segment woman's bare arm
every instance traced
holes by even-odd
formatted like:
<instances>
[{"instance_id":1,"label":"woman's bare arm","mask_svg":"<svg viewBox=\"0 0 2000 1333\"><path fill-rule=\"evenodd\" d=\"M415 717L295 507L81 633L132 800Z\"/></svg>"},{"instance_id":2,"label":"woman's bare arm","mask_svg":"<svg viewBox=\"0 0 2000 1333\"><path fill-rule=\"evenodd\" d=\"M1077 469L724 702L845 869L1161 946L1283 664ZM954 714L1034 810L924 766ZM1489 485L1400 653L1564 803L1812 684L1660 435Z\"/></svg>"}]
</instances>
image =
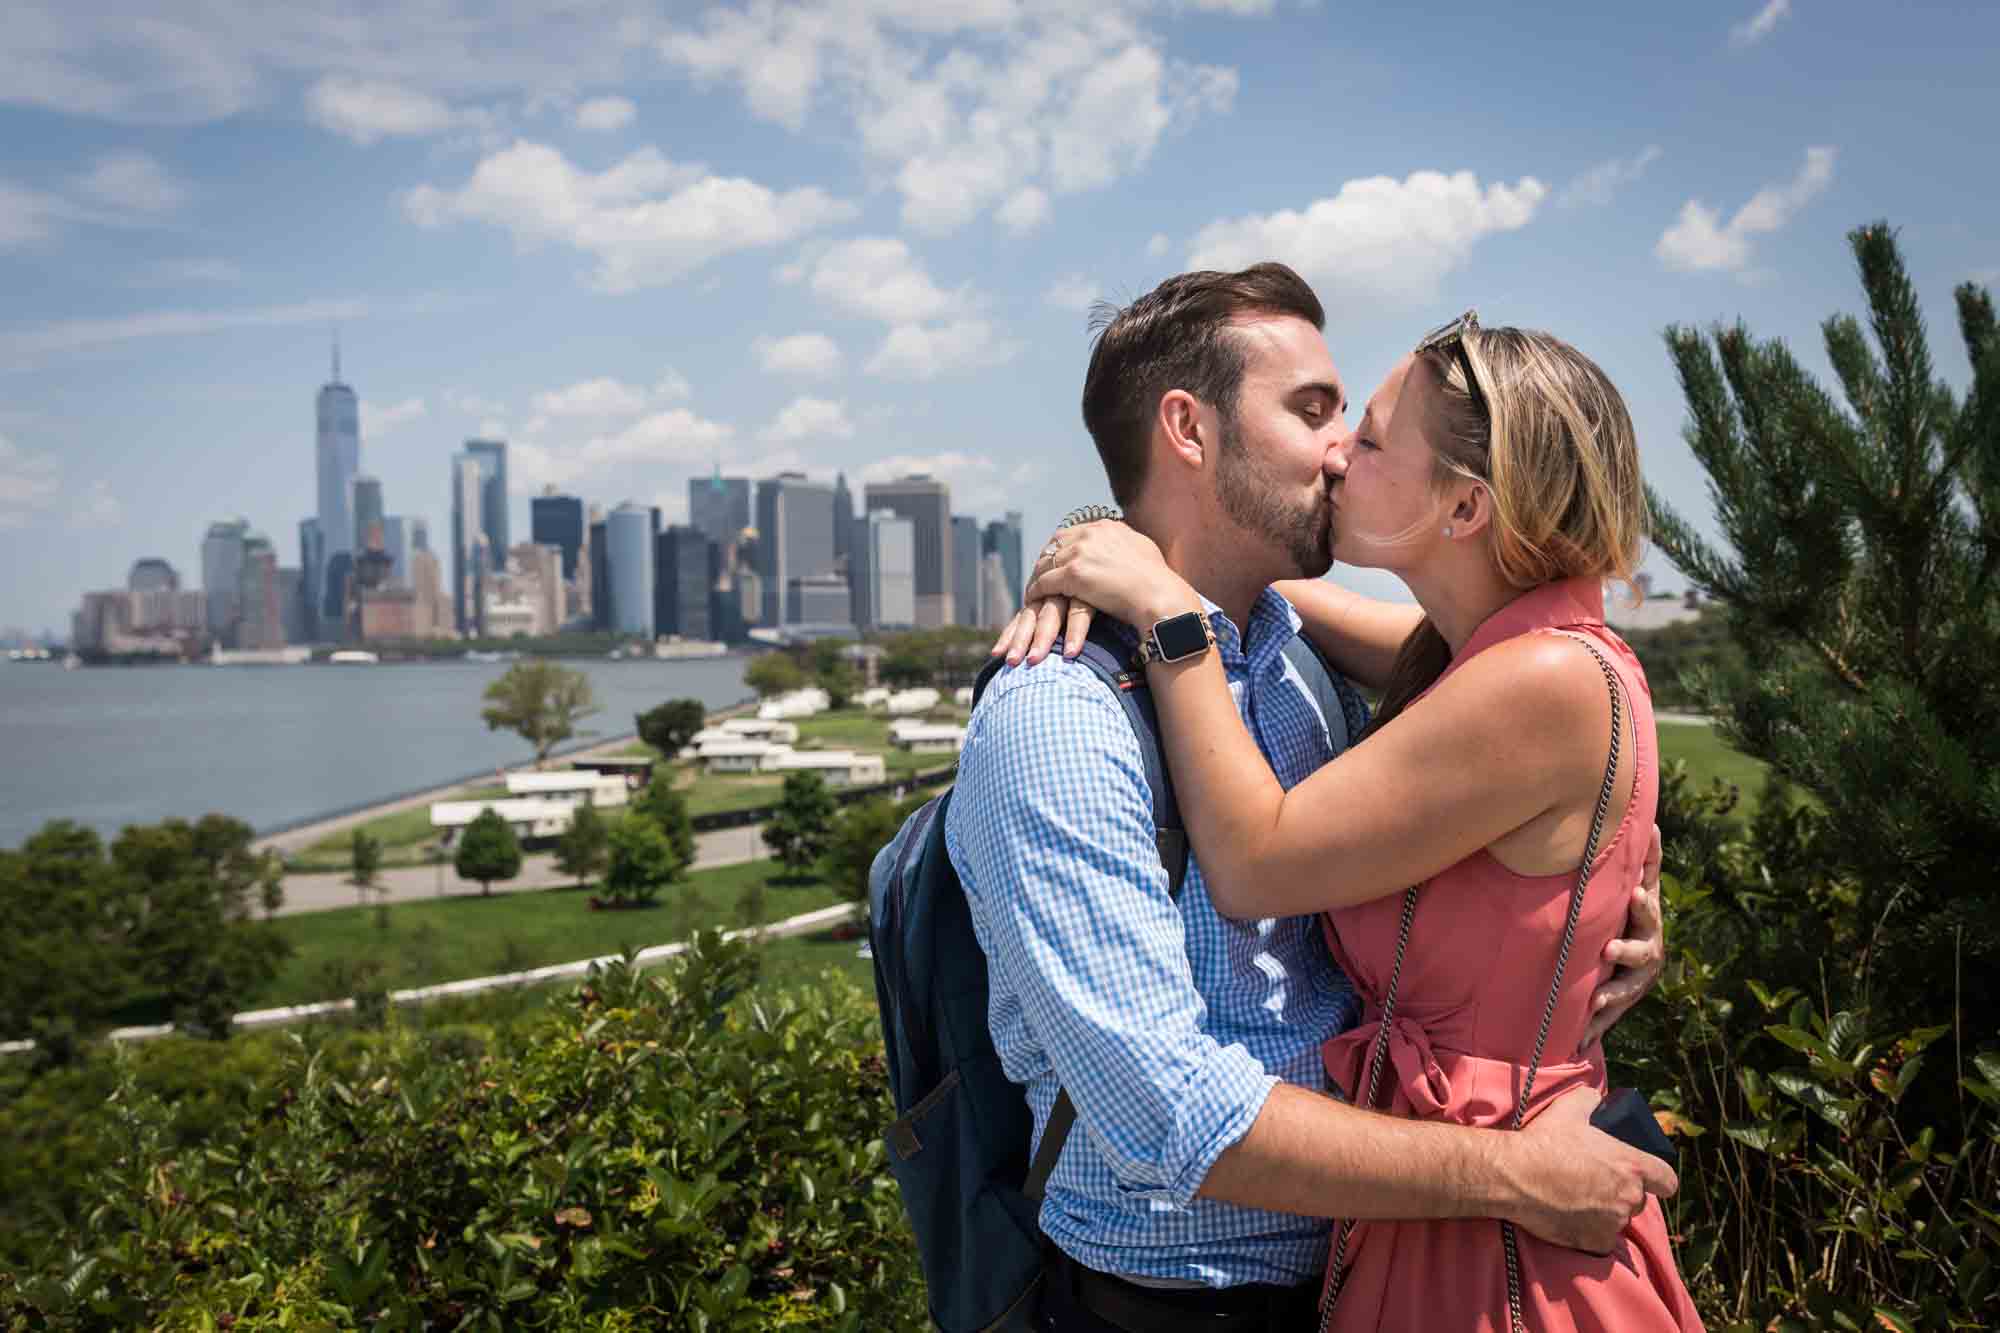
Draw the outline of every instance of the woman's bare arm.
<instances>
[{"instance_id":1,"label":"woman's bare arm","mask_svg":"<svg viewBox=\"0 0 2000 1333\"><path fill-rule=\"evenodd\" d=\"M1402 643L1423 619L1422 609L1414 604L1398 604L1367 597L1323 579L1283 581L1272 586L1297 608L1306 635L1333 666L1355 683L1376 691L1385 688Z\"/></svg>"}]
</instances>

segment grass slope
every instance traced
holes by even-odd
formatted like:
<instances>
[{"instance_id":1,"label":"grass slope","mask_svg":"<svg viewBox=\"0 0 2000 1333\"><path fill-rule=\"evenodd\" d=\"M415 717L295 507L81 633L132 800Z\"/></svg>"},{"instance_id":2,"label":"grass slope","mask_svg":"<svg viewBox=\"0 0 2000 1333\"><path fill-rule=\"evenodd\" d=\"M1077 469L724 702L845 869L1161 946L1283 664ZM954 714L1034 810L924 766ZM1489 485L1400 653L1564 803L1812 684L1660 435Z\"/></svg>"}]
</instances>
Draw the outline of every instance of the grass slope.
<instances>
[{"instance_id":1,"label":"grass slope","mask_svg":"<svg viewBox=\"0 0 2000 1333\"><path fill-rule=\"evenodd\" d=\"M1718 735L1713 727L1707 725L1662 723L1658 725L1659 752L1662 763L1680 759L1687 763L1696 788L1706 788L1713 777L1737 785L1743 795L1738 810L1745 822L1753 817L1762 798L1767 780L1767 767L1763 762L1729 747Z\"/></svg>"},{"instance_id":2,"label":"grass slope","mask_svg":"<svg viewBox=\"0 0 2000 1333\"><path fill-rule=\"evenodd\" d=\"M561 889L484 897L465 895L395 905L386 909L387 929L378 925L376 909L358 907L279 918L273 925L295 948L277 977L255 1003L259 1008L350 996L358 989L395 989L506 972L672 942L708 925L734 926L778 920L839 902L840 896L818 879L795 884L773 879L780 869L768 860L698 872L664 892L656 908L618 911L590 911L585 892Z\"/></svg>"}]
</instances>

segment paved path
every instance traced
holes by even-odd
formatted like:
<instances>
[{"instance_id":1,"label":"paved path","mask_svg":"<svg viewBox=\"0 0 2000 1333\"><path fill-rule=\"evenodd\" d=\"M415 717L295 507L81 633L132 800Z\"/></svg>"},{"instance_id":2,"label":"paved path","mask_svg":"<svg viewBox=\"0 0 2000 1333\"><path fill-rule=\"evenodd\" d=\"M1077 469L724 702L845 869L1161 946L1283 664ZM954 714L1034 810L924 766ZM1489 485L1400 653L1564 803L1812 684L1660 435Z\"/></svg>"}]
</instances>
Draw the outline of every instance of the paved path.
<instances>
[{"instance_id":1,"label":"paved path","mask_svg":"<svg viewBox=\"0 0 2000 1333\"><path fill-rule=\"evenodd\" d=\"M1713 718L1703 714L1672 710L1657 710L1654 715L1656 724L1713 726L1714 722Z\"/></svg>"},{"instance_id":2,"label":"paved path","mask_svg":"<svg viewBox=\"0 0 2000 1333\"><path fill-rule=\"evenodd\" d=\"M492 781L481 775L468 781L456 782L259 838L252 846L257 850L274 850L284 854L295 854L328 837L393 813L429 805L472 787L495 784L504 780L497 771ZM570 763L581 758L600 756L622 750L638 738L627 734L584 749L551 757L551 763ZM532 762L504 771L535 772ZM287 886L301 877L290 876Z\"/></svg>"},{"instance_id":3,"label":"paved path","mask_svg":"<svg viewBox=\"0 0 2000 1333\"><path fill-rule=\"evenodd\" d=\"M479 894L479 882L460 880L450 864L386 868L379 874L380 902L397 903L425 900L448 895ZM290 915L362 905L361 893L344 873L290 874L284 880L285 902L277 914ZM697 833L694 869L706 869L763 859L769 855L761 840L761 825ZM494 894L551 888L574 883L555 869L551 854L527 855L519 877L493 886ZM377 894L369 894L368 906L379 900Z\"/></svg>"}]
</instances>

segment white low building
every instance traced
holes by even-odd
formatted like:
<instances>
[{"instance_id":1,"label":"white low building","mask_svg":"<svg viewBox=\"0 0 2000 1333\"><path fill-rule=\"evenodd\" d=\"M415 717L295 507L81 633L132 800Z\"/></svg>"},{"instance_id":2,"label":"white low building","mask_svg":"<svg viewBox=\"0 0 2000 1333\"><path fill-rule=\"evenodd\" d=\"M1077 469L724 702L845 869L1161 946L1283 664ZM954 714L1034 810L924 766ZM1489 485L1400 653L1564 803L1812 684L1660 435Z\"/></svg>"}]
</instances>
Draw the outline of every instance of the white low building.
<instances>
[{"instance_id":1,"label":"white low building","mask_svg":"<svg viewBox=\"0 0 2000 1333\"><path fill-rule=\"evenodd\" d=\"M509 773L506 783L510 795L564 801L572 805L588 804L597 807L622 806L628 803L629 787L623 777L584 770L553 772Z\"/></svg>"},{"instance_id":2,"label":"white low building","mask_svg":"<svg viewBox=\"0 0 2000 1333\"><path fill-rule=\"evenodd\" d=\"M921 687L897 692L889 697L884 706L891 715L907 715L928 712L939 704L941 696L935 688Z\"/></svg>"},{"instance_id":3,"label":"white low building","mask_svg":"<svg viewBox=\"0 0 2000 1333\"><path fill-rule=\"evenodd\" d=\"M969 708L973 704L974 694L972 687L960 687L954 693L954 701L958 706Z\"/></svg>"},{"instance_id":4,"label":"white low building","mask_svg":"<svg viewBox=\"0 0 2000 1333\"><path fill-rule=\"evenodd\" d=\"M453 840L483 811L491 809L510 825L519 840L558 838L569 830L577 805L571 802L540 797L521 797L510 799L438 802L430 807L430 826L445 833L447 840Z\"/></svg>"},{"instance_id":5,"label":"white low building","mask_svg":"<svg viewBox=\"0 0 2000 1333\"><path fill-rule=\"evenodd\" d=\"M818 773L829 787L861 786L886 781L886 764L881 755L842 750L795 750L771 756L767 772L809 771Z\"/></svg>"},{"instance_id":6,"label":"white low building","mask_svg":"<svg viewBox=\"0 0 2000 1333\"><path fill-rule=\"evenodd\" d=\"M884 687L877 686L866 689L855 696L855 701L861 708L870 709L886 708L892 692Z\"/></svg>"},{"instance_id":7,"label":"white low building","mask_svg":"<svg viewBox=\"0 0 2000 1333\"><path fill-rule=\"evenodd\" d=\"M907 723L891 729L891 742L899 748L914 753L958 753L963 749L965 728L956 725Z\"/></svg>"},{"instance_id":8,"label":"white low building","mask_svg":"<svg viewBox=\"0 0 2000 1333\"><path fill-rule=\"evenodd\" d=\"M799 727L793 722L762 718L733 718L723 722L717 730L734 737L767 740L775 743L794 744L799 740Z\"/></svg>"},{"instance_id":9,"label":"white low building","mask_svg":"<svg viewBox=\"0 0 2000 1333\"><path fill-rule=\"evenodd\" d=\"M750 773L765 770L772 755L791 752L791 747L761 740L735 737L727 740L709 742L698 749L696 757L708 773Z\"/></svg>"}]
</instances>

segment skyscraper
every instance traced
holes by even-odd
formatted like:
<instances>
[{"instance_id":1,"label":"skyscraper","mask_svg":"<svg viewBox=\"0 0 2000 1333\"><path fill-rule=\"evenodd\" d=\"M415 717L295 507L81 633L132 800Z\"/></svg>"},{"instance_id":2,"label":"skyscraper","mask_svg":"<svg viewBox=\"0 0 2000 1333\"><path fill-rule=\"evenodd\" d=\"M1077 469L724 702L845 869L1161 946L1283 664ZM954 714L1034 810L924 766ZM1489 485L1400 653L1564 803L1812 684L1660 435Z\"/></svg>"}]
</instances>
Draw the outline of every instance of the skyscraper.
<instances>
[{"instance_id":1,"label":"skyscraper","mask_svg":"<svg viewBox=\"0 0 2000 1333\"><path fill-rule=\"evenodd\" d=\"M341 381L338 342L333 347L331 380L319 390L316 405L316 451L317 515L323 547L319 568L323 578L335 573L334 556L354 550L355 523L352 508L352 482L359 469L358 397L353 389ZM334 589L330 582L314 592L321 607L333 606L337 617L346 589ZM343 574L351 564L351 560L338 567Z\"/></svg>"},{"instance_id":2,"label":"skyscraper","mask_svg":"<svg viewBox=\"0 0 2000 1333\"><path fill-rule=\"evenodd\" d=\"M591 521L588 526L588 568L591 591L591 624L593 629L602 632L609 632L613 625L613 592L608 565L608 533L606 520L596 515L600 512L593 508Z\"/></svg>"},{"instance_id":3,"label":"skyscraper","mask_svg":"<svg viewBox=\"0 0 2000 1333\"><path fill-rule=\"evenodd\" d=\"M956 623L963 625L980 624L979 579L981 547L981 531L979 521L973 516L953 515L952 520L952 589Z\"/></svg>"},{"instance_id":4,"label":"skyscraper","mask_svg":"<svg viewBox=\"0 0 2000 1333\"><path fill-rule=\"evenodd\" d=\"M479 552L487 550L482 504L485 479L480 460L467 451L453 455L451 470L452 516L452 601L455 626L462 635L472 633L478 621L478 591L484 584Z\"/></svg>"},{"instance_id":5,"label":"skyscraper","mask_svg":"<svg viewBox=\"0 0 2000 1333\"><path fill-rule=\"evenodd\" d=\"M234 646L236 626L241 617L241 580L244 542L250 528L246 519L211 523L202 545L202 582L206 600L206 628L223 646Z\"/></svg>"},{"instance_id":6,"label":"skyscraper","mask_svg":"<svg viewBox=\"0 0 2000 1333\"><path fill-rule=\"evenodd\" d=\"M836 476L833 496L835 557L837 561L846 561L851 554L854 513L852 494L846 482L844 472L839 472Z\"/></svg>"},{"instance_id":7,"label":"skyscraper","mask_svg":"<svg viewBox=\"0 0 2000 1333\"><path fill-rule=\"evenodd\" d=\"M552 489L543 495L532 498L530 502L531 538L535 544L555 546L562 552L562 577L567 581L575 581L578 558L584 544L585 524L583 501L576 496L557 494Z\"/></svg>"},{"instance_id":8,"label":"skyscraper","mask_svg":"<svg viewBox=\"0 0 2000 1333\"><path fill-rule=\"evenodd\" d=\"M1023 562L1022 515L1020 511L1007 511L1003 519L988 523L984 531L982 552L998 553L1003 574L1007 581L1015 608L1019 608L1023 591Z\"/></svg>"},{"instance_id":9,"label":"skyscraper","mask_svg":"<svg viewBox=\"0 0 2000 1333\"><path fill-rule=\"evenodd\" d=\"M654 550L650 509L629 501L616 507L606 518L607 567L612 596L611 630L620 634L634 635L650 640L654 637L653 598Z\"/></svg>"},{"instance_id":10,"label":"skyscraper","mask_svg":"<svg viewBox=\"0 0 2000 1333\"><path fill-rule=\"evenodd\" d=\"M718 468L712 476L705 478L691 478L688 484L690 525L701 531L709 540L724 543L735 541L752 522L750 482L745 478L723 478Z\"/></svg>"},{"instance_id":11,"label":"skyscraper","mask_svg":"<svg viewBox=\"0 0 2000 1333\"><path fill-rule=\"evenodd\" d=\"M242 541L239 577L241 615L236 636L238 648L259 651L285 647L282 604L276 552L268 538L260 534L251 534Z\"/></svg>"},{"instance_id":12,"label":"skyscraper","mask_svg":"<svg viewBox=\"0 0 2000 1333\"><path fill-rule=\"evenodd\" d=\"M857 625L867 629L911 627L915 622L915 522L885 509L871 510L856 523L851 574L861 588Z\"/></svg>"},{"instance_id":13,"label":"skyscraper","mask_svg":"<svg viewBox=\"0 0 2000 1333\"><path fill-rule=\"evenodd\" d=\"M660 607L656 614L656 630L661 634L678 634L687 639L719 639L711 619L711 598L719 572L720 547L694 527L676 525L667 528L658 539L656 560Z\"/></svg>"},{"instance_id":14,"label":"skyscraper","mask_svg":"<svg viewBox=\"0 0 2000 1333\"><path fill-rule=\"evenodd\" d=\"M301 586L301 622L303 630L302 644L319 641L320 606L325 588L325 550L319 521L315 516L301 520L299 527Z\"/></svg>"},{"instance_id":15,"label":"skyscraper","mask_svg":"<svg viewBox=\"0 0 2000 1333\"><path fill-rule=\"evenodd\" d=\"M472 439L465 442L464 453L479 462L482 480L480 496L480 527L487 539L492 569L504 569L510 542L510 529L506 443L502 441Z\"/></svg>"},{"instance_id":16,"label":"skyscraper","mask_svg":"<svg viewBox=\"0 0 2000 1333\"><path fill-rule=\"evenodd\" d=\"M953 542L949 488L943 482L924 474L915 474L892 482L867 484L865 506L869 511L885 509L912 520L914 531L915 625L920 628L932 628L955 623Z\"/></svg>"},{"instance_id":17,"label":"skyscraper","mask_svg":"<svg viewBox=\"0 0 2000 1333\"><path fill-rule=\"evenodd\" d=\"M381 518L379 547L392 559L388 582L394 585L408 586L410 581L409 555L416 549L416 536L422 521L408 516L391 516Z\"/></svg>"},{"instance_id":18,"label":"skyscraper","mask_svg":"<svg viewBox=\"0 0 2000 1333\"><path fill-rule=\"evenodd\" d=\"M776 477L757 483L757 572L763 577L765 625L798 624L800 609L788 595L792 580L833 571L833 488L821 482L807 480L804 472L780 472Z\"/></svg>"},{"instance_id":19,"label":"skyscraper","mask_svg":"<svg viewBox=\"0 0 2000 1333\"><path fill-rule=\"evenodd\" d=\"M384 536L380 528L385 517L382 484L377 477L357 474L352 481L352 510L355 524L352 550L382 549Z\"/></svg>"}]
</instances>

